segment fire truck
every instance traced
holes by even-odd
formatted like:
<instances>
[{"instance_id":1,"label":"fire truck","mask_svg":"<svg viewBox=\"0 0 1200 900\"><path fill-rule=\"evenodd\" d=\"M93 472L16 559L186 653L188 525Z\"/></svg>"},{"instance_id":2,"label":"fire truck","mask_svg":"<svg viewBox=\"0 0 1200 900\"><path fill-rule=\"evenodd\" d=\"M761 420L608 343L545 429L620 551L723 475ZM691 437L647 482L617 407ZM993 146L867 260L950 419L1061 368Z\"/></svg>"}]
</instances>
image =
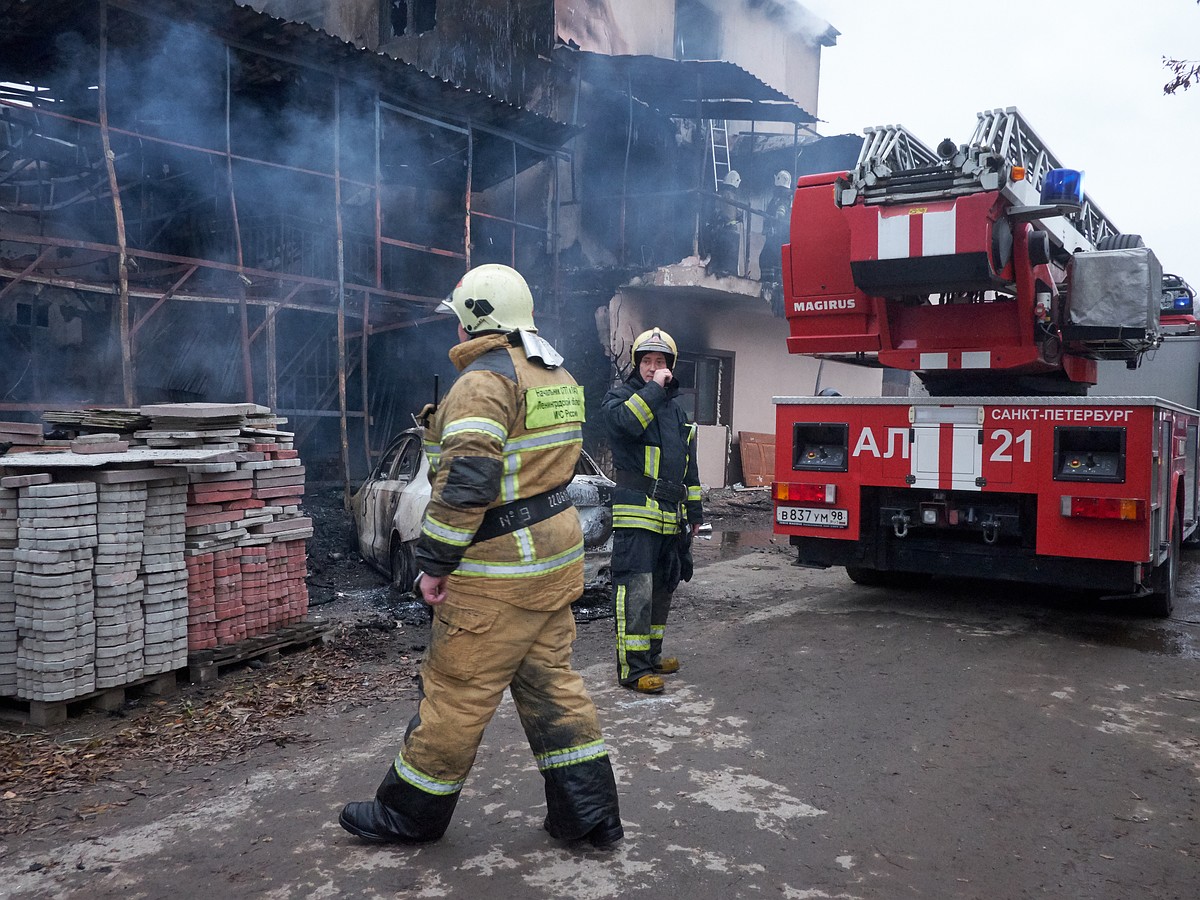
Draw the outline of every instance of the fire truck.
<instances>
[{"instance_id":1,"label":"fire truck","mask_svg":"<svg viewBox=\"0 0 1200 900\"><path fill-rule=\"evenodd\" d=\"M1160 304L1195 295L1182 279L1168 276L1138 235L1120 232L1083 190L1081 172L1063 167L1015 108L979 112L975 132L965 145L946 139L932 150L899 125L868 129L855 169L800 178L782 261L789 351L912 372L909 395L875 397L776 397L776 462L772 489L776 533L788 536L802 566L843 566L860 585L915 585L941 574L1054 585L1125 598L1149 615L1169 616L1178 588L1180 547L1197 529L1197 439L1200 414L1192 405L1156 396L1092 396L1098 365L1135 368L1161 346Z\"/></svg>"}]
</instances>

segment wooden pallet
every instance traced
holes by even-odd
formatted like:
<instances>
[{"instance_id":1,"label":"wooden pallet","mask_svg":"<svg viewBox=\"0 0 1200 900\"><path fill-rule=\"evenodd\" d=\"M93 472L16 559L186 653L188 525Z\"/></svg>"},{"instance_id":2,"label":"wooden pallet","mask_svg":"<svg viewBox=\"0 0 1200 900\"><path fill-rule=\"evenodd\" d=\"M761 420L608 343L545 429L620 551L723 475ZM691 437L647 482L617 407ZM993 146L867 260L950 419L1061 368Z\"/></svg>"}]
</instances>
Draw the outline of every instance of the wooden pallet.
<instances>
[{"instance_id":1,"label":"wooden pallet","mask_svg":"<svg viewBox=\"0 0 1200 900\"><path fill-rule=\"evenodd\" d=\"M211 682L228 670L246 664L256 659L267 663L277 661L282 654L329 642L332 632L332 624L322 619L311 619L285 626L270 634L253 637L229 646L188 654L188 677L191 682L202 684Z\"/></svg>"},{"instance_id":2,"label":"wooden pallet","mask_svg":"<svg viewBox=\"0 0 1200 900\"><path fill-rule=\"evenodd\" d=\"M184 670L174 670L140 679L121 685L99 690L67 700L57 701L24 700L12 697L0 698L0 718L40 727L63 724L71 717L79 716L95 710L110 712L120 710L131 697L150 696L168 696L178 691L178 672Z\"/></svg>"}]
</instances>

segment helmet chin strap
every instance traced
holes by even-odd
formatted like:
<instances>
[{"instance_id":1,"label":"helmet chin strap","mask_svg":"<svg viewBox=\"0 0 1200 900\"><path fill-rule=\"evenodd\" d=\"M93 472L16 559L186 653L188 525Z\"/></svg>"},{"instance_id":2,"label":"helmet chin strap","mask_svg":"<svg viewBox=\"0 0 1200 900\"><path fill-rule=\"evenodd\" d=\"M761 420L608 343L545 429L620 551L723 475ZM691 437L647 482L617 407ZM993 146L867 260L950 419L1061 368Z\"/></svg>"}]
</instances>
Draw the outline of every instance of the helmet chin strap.
<instances>
[{"instance_id":1,"label":"helmet chin strap","mask_svg":"<svg viewBox=\"0 0 1200 900\"><path fill-rule=\"evenodd\" d=\"M531 360L538 360L548 369L558 368L564 361L564 357L547 341L536 334L525 330L519 330L518 332L526 357Z\"/></svg>"}]
</instances>

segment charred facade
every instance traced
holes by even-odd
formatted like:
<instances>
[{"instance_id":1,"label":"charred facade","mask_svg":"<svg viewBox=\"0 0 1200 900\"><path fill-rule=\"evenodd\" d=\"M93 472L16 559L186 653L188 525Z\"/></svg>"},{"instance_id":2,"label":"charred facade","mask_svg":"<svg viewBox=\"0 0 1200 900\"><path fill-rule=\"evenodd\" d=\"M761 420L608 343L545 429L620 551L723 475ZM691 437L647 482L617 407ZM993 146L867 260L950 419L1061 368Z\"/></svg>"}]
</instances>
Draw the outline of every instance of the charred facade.
<instances>
[{"instance_id":1,"label":"charred facade","mask_svg":"<svg viewBox=\"0 0 1200 900\"><path fill-rule=\"evenodd\" d=\"M0 355L0 408L7 417L32 417L49 407L201 400L254 400L288 415L312 464L330 461L350 477L428 397L454 330L429 312L469 265L484 262L520 262L539 285L554 281L554 211L543 187L569 128L435 79L399 61L357 49L336 38L231 2L111 2L0 2Z\"/></svg>"}]
</instances>

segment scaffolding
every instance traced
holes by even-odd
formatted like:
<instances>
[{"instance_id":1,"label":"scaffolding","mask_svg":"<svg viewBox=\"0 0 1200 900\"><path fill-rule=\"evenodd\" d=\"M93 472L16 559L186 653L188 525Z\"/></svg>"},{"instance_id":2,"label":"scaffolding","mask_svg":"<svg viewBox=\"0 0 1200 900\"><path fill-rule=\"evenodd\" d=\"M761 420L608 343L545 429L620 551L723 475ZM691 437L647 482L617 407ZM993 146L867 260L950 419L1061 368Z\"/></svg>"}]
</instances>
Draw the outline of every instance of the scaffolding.
<instances>
[{"instance_id":1,"label":"scaffolding","mask_svg":"<svg viewBox=\"0 0 1200 900\"><path fill-rule=\"evenodd\" d=\"M392 434L372 434L373 423L399 426L392 374L370 372L373 338L420 329L434 321L432 310L463 271L478 263L537 261L532 277L549 286L557 283L557 165L569 128L431 78L398 61L356 49L328 35L224 0L47 0L38 4L0 0L0 332L6 349L28 357L0 381L0 412L40 413L45 408L194 399L259 401L292 418L300 443L336 418L341 478L351 483L351 419L367 469ZM45 291L72 297L55 316L77 315L100 339L85 338L68 357L88 375L65 380L50 342L38 335ZM517 189L529 176L547 184L548 194ZM68 71L58 48L75 42ZM430 368L427 358L405 369Z\"/></svg>"}]
</instances>

